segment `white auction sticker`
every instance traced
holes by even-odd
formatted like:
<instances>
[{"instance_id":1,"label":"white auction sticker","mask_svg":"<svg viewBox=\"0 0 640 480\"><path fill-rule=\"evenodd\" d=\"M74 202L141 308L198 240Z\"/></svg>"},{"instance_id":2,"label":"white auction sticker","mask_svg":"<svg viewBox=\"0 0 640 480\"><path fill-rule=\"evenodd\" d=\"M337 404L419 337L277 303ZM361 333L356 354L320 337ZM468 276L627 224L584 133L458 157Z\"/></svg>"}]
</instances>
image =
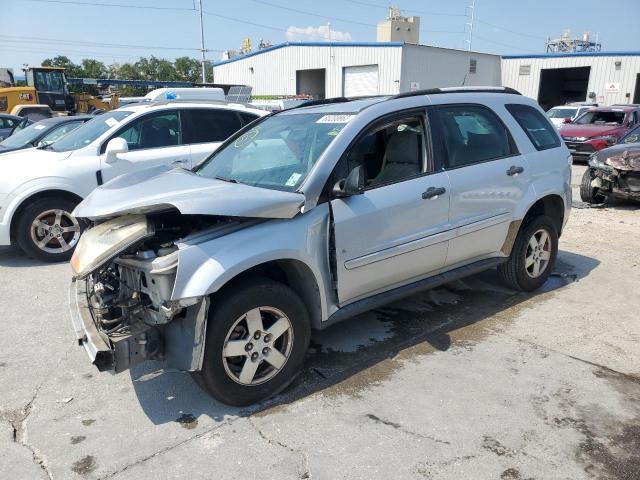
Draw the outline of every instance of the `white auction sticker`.
<instances>
[{"instance_id":1,"label":"white auction sticker","mask_svg":"<svg viewBox=\"0 0 640 480\"><path fill-rule=\"evenodd\" d=\"M35 124L34 129L39 130L45 129L47 127L44 125L36 125Z\"/></svg>"},{"instance_id":2,"label":"white auction sticker","mask_svg":"<svg viewBox=\"0 0 640 480\"><path fill-rule=\"evenodd\" d=\"M286 186L292 186L296 185L296 184L301 177L303 175L299 173L293 173L287 181L286 184Z\"/></svg>"},{"instance_id":3,"label":"white auction sticker","mask_svg":"<svg viewBox=\"0 0 640 480\"><path fill-rule=\"evenodd\" d=\"M351 119L355 117L355 115L337 115L326 115L320 118L316 123L335 123L344 124L348 123Z\"/></svg>"},{"instance_id":4,"label":"white auction sticker","mask_svg":"<svg viewBox=\"0 0 640 480\"><path fill-rule=\"evenodd\" d=\"M105 119L105 123L110 127L112 127L118 124L119 122L113 118L112 117L108 117L110 118Z\"/></svg>"}]
</instances>

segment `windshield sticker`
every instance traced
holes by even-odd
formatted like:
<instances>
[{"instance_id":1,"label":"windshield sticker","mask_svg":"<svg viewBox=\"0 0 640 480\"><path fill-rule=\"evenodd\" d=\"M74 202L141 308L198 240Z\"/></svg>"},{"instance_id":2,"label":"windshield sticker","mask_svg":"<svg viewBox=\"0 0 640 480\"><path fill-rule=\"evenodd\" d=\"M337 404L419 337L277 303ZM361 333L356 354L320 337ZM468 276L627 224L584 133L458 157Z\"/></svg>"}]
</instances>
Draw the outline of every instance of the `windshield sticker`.
<instances>
[{"instance_id":1,"label":"windshield sticker","mask_svg":"<svg viewBox=\"0 0 640 480\"><path fill-rule=\"evenodd\" d=\"M111 117L105 119L105 125L106 123L109 127L113 127L119 123L118 121Z\"/></svg>"},{"instance_id":2,"label":"windshield sticker","mask_svg":"<svg viewBox=\"0 0 640 480\"><path fill-rule=\"evenodd\" d=\"M319 124L326 123L335 123L344 124L348 123L351 119L355 117L355 115L325 115L315 122Z\"/></svg>"},{"instance_id":3,"label":"windshield sticker","mask_svg":"<svg viewBox=\"0 0 640 480\"><path fill-rule=\"evenodd\" d=\"M253 141L255 137L259 134L259 127L254 127L253 129L239 137L234 143L234 148L241 148L247 145Z\"/></svg>"},{"instance_id":4,"label":"windshield sticker","mask_svg":"<svg viewBox=\"0 0 640 480\"><path fill-rule=\"evenodd\" d=\"M326 134L329 136L337 136L343 127L341 126L337 126L335 127Z\"/></svg>"},{"instance_id":5,"label":"windshield sticker","mask_svg":"<svg viewBox=\"0 0 640 480\"><path fill-rule=\"evenodd\" d=\"M295 186L301 177L303 175L299 173L293 173L287 181L286 184L286 186Z\"/></svg>"},{"instance_id":6,"label":"windshield sticker","mask_svg":"<svg viewBox=\"0 0 640 480\"><path fill-rule=\"evenodd\" d=\"M37 130L41 130L46 128L46 126L44 125L38 125L34 126L34 129Z\"/></svg>"}]
</instances>

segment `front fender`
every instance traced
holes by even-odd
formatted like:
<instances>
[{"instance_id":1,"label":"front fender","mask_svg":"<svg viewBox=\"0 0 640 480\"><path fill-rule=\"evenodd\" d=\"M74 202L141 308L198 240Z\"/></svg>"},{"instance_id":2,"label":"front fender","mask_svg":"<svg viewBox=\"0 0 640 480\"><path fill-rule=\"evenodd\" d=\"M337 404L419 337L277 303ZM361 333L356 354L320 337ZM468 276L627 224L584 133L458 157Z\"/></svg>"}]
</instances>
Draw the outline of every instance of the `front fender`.
<instances>
[{"instance_id":1,"label":"front fender","mask_svg":"<svg viewBox=\"0 0 640 480\"><path fill-rule=\"evenodd\" d=\"M329 263L327 250L329 213L327 204L323 204L304 214L299 215L292 219L274 220L266 221L212 240L197 244L186 243L180 246L176 279L172 295L173 300L210 295L218 291L225 285L240 274L254 267L268 262L282 260L296 260L305 264L312 273L320 294L322 319L327 319L330 313L327 300L330 287Z\"/></svg>"}]
</instances>

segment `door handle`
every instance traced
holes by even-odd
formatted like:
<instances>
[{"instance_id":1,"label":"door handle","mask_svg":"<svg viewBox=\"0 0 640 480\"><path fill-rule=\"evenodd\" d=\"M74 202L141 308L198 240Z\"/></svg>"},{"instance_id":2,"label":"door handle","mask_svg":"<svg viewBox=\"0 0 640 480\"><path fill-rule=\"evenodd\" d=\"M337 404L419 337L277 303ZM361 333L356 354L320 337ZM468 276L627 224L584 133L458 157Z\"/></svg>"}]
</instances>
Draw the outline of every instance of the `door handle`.
<instances>
[{"instance_id":1,"label":"door handle","mask_svg":"<svg viewBox=\"0 0 640 480\"><path fill-rule=\"evenodd\" d=\"M506 172L508 176L515 176L521 173L523 173L524 169L523 167L519 166L511 166Z\"/></svg>"},{"instance_id":2,"label":"door handle","mask_svg":"<svg viewBox=\"0 0 640 480\"><path fill-rule=\"evenodd\" d=\"M434 199L443 194L446 193L446 188L442 187L429 187L426 191L422 193L422 198L425 199Z\"/></svg>"}]
</instances>

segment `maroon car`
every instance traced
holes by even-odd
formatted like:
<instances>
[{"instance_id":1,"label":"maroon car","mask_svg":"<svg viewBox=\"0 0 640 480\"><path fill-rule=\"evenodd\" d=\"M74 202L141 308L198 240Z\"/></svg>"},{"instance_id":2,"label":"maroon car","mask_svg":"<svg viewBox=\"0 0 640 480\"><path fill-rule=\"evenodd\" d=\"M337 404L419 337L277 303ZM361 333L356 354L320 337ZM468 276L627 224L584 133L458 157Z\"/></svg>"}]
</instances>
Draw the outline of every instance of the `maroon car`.
<instances>
[{"instance_id":1,"label":"maroon car","mask_svg":"<svg viewBox=\"0 0 640 480\"><path fill-rule=\"evenodd\" d=\"M560 134L575 159L587 160L592 154L616 143L626 134L640 122L640 105L616 105L609 107L599 107L590 109L575 120L562 126L560 130Z\"/></svg>"}]
</instances>

